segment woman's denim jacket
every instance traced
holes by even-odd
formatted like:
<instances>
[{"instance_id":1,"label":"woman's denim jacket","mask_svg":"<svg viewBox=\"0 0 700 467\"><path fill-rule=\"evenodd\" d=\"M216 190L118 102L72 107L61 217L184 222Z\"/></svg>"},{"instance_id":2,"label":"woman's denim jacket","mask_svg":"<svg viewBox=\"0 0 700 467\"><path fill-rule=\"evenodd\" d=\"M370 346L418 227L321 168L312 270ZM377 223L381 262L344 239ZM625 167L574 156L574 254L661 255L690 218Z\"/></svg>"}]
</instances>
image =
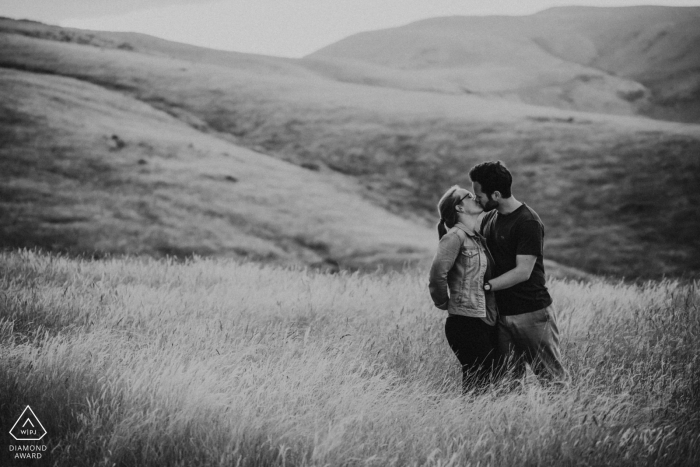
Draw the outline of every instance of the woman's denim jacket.
<instances>
[{"instance_id":1,"label":"woman's denim jacket","mask_svg":"<svg viewBox=\"0 0 700 467\"><path fill-rule=\"evenodd\" d=\"M432 299L436 307L447 311L451 314L481 318L489 325L494 325L497 318L497 310L494 293L483 291L483 283L491 278L486 276L489 256L485 246L485 242L478 233L470 232L463 223L457 223L440 239L437 251L430 271L429 288Z\"/></svg>"}]
</instances>

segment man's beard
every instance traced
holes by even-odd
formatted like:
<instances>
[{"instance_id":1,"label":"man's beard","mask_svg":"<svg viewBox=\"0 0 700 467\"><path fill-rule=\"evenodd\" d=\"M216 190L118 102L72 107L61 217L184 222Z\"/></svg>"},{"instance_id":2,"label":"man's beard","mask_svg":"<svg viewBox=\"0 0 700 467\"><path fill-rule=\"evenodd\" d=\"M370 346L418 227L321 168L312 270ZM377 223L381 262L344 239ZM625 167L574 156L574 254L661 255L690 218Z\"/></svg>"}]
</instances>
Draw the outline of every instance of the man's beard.
<instances>
[{"instance_id":1,"label":"man's beard","mask_svg":"<svg viewBox=\"0 0 700 467\"><path fill-rule=\"evenodd\" d=\"M490 199L489 199L483 207L484 211L489 212L498 207L498 202L494 200Z\"/></svg>"}]
</instances>

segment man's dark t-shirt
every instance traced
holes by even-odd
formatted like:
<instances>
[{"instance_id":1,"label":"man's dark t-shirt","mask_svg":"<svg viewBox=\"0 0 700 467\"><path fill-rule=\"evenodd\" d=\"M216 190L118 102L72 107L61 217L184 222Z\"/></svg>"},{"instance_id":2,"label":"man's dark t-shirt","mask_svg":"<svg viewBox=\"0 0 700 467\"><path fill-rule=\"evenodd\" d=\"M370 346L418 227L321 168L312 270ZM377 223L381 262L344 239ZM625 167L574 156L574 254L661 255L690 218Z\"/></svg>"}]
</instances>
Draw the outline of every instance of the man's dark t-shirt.
<instances>
[{"instance_id":1,"label":"man's dark t-shirt","mask_svg":"<svg viewBox=\"0 0 700 467\"><path fill-rule=\"evenodd\" d=\"M503 215L494 210L486 214L481 225L481 231L484 236L495 263L494 278L516 267L516 255L531 255L537 257L531 276L528 280L507 289L494 292L500 315L515 315L535 311L551 305L552 301L545 284L545 275L543 261L543 251L544 225L535 211L524 204L508 215Z\"/></svg>"}]
</instances>

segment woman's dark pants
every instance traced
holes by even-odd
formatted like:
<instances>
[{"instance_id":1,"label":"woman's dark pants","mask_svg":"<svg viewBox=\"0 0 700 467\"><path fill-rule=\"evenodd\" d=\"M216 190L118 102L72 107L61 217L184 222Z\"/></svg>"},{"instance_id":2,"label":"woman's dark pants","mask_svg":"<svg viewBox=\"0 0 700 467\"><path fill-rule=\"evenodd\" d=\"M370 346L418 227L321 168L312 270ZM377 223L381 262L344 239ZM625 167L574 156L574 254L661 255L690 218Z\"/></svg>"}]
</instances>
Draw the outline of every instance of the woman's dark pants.
<instances>
[{"instance_id":1,"label":"woman's dark pants","mask_svg":"<svg viewBox=\"0 0 700 467\"><path fill-rule=\"evenodd\" d=\"M497 336L496 327L487 325L482 319L457 315L451 315L446 319L445 328L445 333L449 344L462 366L462 388L465 393L473 389L478 390L483 389L493 380L493 373L497 367L498 360L496 342Z\"/></svg>"}]
</instances>

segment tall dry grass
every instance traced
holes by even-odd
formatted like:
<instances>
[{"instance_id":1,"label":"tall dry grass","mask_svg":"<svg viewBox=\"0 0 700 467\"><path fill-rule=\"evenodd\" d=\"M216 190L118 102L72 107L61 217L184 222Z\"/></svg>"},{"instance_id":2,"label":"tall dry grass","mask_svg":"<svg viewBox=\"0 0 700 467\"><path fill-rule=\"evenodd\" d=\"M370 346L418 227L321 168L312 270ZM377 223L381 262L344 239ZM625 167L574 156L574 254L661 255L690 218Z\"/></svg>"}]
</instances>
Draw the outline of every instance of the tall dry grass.
<instances>
[{"instance_id":1,"label":"tall dry grass","mask_svg":"<svg viewBox=\"0 0 700 467\"><path fill-rule=\"evenodd\" d=\"M550 285L558 308L564 358L573 378L571 388L551 393L529 379L516 391L495 390L481 396L460 396L457 362L443 338L443 314L431 306L426 289L425 271L327 275L309 271L204 259L181 262L134 258L87 261L23 251L0 255L0 425L6 433L25 405L31 406L48 431L44 463L56 465L567 465L696 465L700 459L700 294L697 284L666 280L635 285L598 281L586 283L555 281Z\"/></svg>"}]
</instances>

